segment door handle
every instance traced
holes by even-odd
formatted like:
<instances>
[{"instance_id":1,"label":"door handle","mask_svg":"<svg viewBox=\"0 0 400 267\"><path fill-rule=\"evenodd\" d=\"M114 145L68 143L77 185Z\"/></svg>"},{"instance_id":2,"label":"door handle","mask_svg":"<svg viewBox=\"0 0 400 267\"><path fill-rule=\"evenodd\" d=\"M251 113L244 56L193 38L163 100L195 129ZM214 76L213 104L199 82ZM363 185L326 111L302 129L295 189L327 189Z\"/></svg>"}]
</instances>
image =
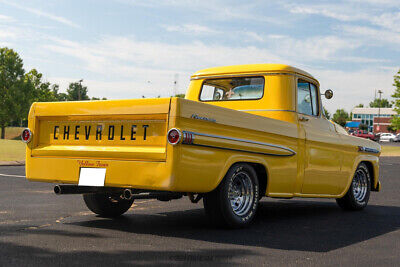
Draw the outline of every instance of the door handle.
<instances>
[{"instance_id":1,"label":"door handle","mask_svg":"<svg viewBox=\"0 0 400 267\"><path fill-rule=\"evenodd\" d=\"M308 121L309 119L303 116L299 118L299 121L304 122Z\"/></svg>"}]
</instances>

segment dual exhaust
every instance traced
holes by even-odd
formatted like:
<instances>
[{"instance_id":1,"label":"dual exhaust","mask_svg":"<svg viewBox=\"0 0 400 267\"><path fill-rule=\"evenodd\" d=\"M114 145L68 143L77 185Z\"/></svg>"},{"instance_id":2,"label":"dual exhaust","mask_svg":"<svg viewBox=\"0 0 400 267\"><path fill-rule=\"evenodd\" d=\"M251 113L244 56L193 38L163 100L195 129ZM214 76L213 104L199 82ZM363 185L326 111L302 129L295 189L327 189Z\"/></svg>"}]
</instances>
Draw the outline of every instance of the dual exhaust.
<instances>
[{"instance_id":1,"label":"dual exhaust","mask_svg":"<svg viewBox=\"0 0 400 267\"><path fill-rule=\"evenodd\" d=\"M54 189L55 194L59 195L70 194L89 194L100 193L120 195L121 198L126 200L137 199L157 199L161 201L168 201L174 199L179 199L185 194L176 192L154 191L148 191L146 192L142 190L138 190L126 188L102 187L87 186L67 185L56 185Z\"/></svg>"}]
</instances>

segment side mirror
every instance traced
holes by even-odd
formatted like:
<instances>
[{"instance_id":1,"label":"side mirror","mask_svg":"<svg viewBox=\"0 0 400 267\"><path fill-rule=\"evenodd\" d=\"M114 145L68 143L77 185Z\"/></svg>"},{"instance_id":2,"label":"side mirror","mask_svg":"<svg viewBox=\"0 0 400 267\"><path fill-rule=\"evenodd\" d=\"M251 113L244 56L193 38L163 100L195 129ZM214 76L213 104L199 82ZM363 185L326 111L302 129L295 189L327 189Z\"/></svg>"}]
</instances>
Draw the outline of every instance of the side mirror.
<instances>
[{"instance_id":1,"label":"side mirror","mask_svg":"<svg viewBox=\"0 0 400 267\"><path fill-rule=\"evenodd\" d=\"M333 96L333 91L331 89L327 89L329 90L326 90L324 94L322 95L324 95L326 99L331 99Z\"/></svg>"}]
</instances>

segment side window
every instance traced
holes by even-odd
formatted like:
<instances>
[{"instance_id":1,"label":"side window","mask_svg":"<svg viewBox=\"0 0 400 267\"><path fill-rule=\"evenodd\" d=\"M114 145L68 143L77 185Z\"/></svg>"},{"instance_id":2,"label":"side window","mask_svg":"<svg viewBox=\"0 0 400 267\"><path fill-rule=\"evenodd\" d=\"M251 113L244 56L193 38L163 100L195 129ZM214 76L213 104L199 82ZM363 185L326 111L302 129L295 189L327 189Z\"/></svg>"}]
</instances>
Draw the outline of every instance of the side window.
<instances>
[{"instance_id":1,"label":"side window","mask_svg":"<svg viewBox=\"0 0 400 267\"><path fill-rule=\"evenodd\" d=\"M313 84L310 83L311 97L312 102L313 114L314 116L318 116L319 112L318 97L318 91L317 87Z\"/></svg>"},{"instance_id":2,"label":"side window","mask_svg":"<svg viewBox=\"0 0 400 267\"><path fill-rule=\"evenodd\" d=\"M298 112L303 114L316 116L319 114L318 95L318 90L316 86L315 85L308 82L302 80L298 80L298 86L297 84L298 90L297 98L298 108Z\"/></svg>"},{"instance_id":3,"label":"side window","mask_svg":"<svg viewBox=\"0 0 400 267\"><path fill-rule=\"evenodd\" d=\"M309 83L304 81L298 80L298 92L297 96L298 102L298 112L303 114L312 115L312 106L310 92Z\"/></svg>"}]
</instances>

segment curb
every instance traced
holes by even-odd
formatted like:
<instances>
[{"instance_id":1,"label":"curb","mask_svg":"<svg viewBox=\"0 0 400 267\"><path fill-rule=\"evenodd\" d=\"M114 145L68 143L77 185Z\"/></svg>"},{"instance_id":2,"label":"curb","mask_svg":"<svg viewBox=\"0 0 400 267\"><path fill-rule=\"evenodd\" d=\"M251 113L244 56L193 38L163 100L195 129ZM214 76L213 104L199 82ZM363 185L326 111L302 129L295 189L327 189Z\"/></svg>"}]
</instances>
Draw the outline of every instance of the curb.
<instances>
[{"instance_id":1,"label":"curb","mask_svg":"<svg viewBox=\"0 0 400 267\"><path fill-rule=\"evenodd\" d=\"M25 161L0 161L0 166L23 166L25 165Z\"/></svg>"}]
</instances>

